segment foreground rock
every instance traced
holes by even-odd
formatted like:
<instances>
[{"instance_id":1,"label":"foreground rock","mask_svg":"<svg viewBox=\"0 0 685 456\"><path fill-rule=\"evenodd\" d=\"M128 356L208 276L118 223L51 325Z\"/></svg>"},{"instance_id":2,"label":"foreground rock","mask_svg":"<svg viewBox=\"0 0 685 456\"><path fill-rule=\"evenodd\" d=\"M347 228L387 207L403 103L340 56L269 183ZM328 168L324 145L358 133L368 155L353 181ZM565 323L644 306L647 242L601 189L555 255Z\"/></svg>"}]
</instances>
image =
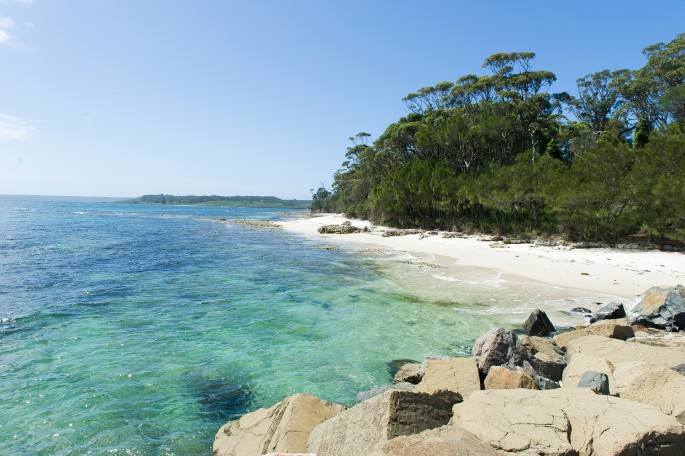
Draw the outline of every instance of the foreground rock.
<instances>
[{"instance_id":1,"label":"foreground rock","mask_svg":"<svg viewBox=\"0 0 685 456\"><path fill-rule=\"evenodd\" d=\"M311 431L321 423L346 409L344 406L325 401L308 394L296 394L287 398L268 409L260 409L245 415L238 420L229 422L220 428L215 438L213 446L213 455L218 456L259 456L270 452L299 453L306 452L308 439Z\"/></svg>"},{"instance_id":2,"label":"foreground rock","mask_svg":"<svg viewBox=\"0 0 685 456\"><path fill-rule=\"evenodd\" d=\"M635 305L630 311L630 316L629 321L631 325L635 324L644 326L651 327L673 331L685 330L685 287L678 285L674 287L653 287L646 291Z\"/></svg>"},{"instance_id":3,"label":"foreground rock","mask_svg":"<svg viewBox=\"0 0 685 456\"><path fill-rule=\"evenodd\" d=\"M462 400L459 394L447 391L443 391L433 394L391 390L357 405L324 422L311 432L307 448L308 452L323 456L371 455L377 453L385 442L399 436L417 434L425 430L437 428L448 423L452 415L452 406Z\"/></svg>"},{"instance_id":4,"label":"foreground rock","mask_svg":"<svg viewBox=\"0 0 685 456\"><path fill-rule=\"evenodd\" d=\"M497 456L499 453L489 445L479 440L472 434L460 428L447 425L439 428L425 431L415 435L407 436L401 436L386 442L382 445L378 454L384 456Z\"/></svg>"},{"instance_id":5,"label":"foreground rock","mask_svg":"<svg viewBox=\"0 0 685 456\"><path fill-rule=\"evenodd\" d=\"M622 398L636 401L653 405L667 414L675 417L681 424L685 424L685 375L680 374L674 370L644 362L632 362L618 365L613 372L615 380L612 390Z\"/></svg>"},{"instance_id":6,"label":"foreground rock","mask_svg":"<svg viewBox=\"0 0 685 456\"><path fill-rule=\"evenodd\" d=\"M672 349L667 347L655 346L638 343L633 343L594 335L590 335L571 341L568 346L567 351L571 356L572 361L575 354L579 353L604 359L612 365L617 365L621 363L641 361L657 365L664 367L671 368L685 363L685 351Z\"/></svg>"},{"instance_id":7,"label":"foreground rock","mask_svg":"<svg viewBox=\"0 0 685 456\"><path fill-rule=\"evenodd\" d=\"M578 389L560 389L544 391L518 389L481 391L471 395L468 400L454 407L454 416L451 424L472 433L480 440L505 453L540 455L595 455L599 456L664 454L681 456L685 450L685 436L682 425L653 406L606 396L600 396L588 390Z\"/></svg>"},{"instance_id":8,"label":"foreground rock","mask_svg":"<svg viewBox=\"0 0 685 456\"><path fill-rule=\"evenodd\" d=\"M546 338L531 336L525 336L521 338L521 344L527 351L529 355L526 359L530 364L536 374L544 378L552 380L556 382L560 381L567 363L564 357L564 352L551 340Z\"/></svg>"},{"instance_id":9,"label":"foreground rock","mask_svg":"<svg viewBox=\"0 0 685 456\"><path fill-rule=\"evenodd\" d=\"M521 368L520 367L515 370L511 370L507 368L499 366L492 366L484 382L485 389L514 389L518 388L533 389L538 389L535 381L532 376Z\"/></svg>"},{"instance_id":10,"label":"foreground rock","mask_svg":"<svg viewBox=\"0 0 685 456\"><path fill-rule=\"evenodd\" d=\"M404 363L395 374L393 378L393 383L401 383L405 382L407 383L418 384L422 379L424 374L424 370L422 368L422 364L418 363Z\"/></svg>"}]
</instances>

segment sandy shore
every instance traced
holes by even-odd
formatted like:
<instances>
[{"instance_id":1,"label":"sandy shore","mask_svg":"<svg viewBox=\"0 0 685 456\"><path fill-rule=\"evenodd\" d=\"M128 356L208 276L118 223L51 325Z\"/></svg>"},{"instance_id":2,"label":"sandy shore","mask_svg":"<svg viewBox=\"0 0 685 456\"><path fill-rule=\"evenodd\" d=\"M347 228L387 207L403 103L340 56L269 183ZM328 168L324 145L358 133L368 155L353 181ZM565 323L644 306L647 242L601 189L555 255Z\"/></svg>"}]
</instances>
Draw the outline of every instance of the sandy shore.
<instances>
[{"instance_id":1,"label":"sandy shore","mask_svg":"<svg viewBox=\"0 0 685 456\"><path fill-rule=\"evenodd\" d=\"M425 261L431 261L455 272L466 267L487 268L497 272L504 280L543 283L559 287L617 296L626 299L631 299L653 285L674 285L685 282L685 254L678 252L609 249L605 248L575 249L565 246L546 246L531 244L495 244L485 241L479 235L462 238L443 238L442 233L422 237L418 234L388 237L382 237L385 227L372 227L368 221L349 220L340 215L324 215L316 217L291 220L279 223L285 230L305 236L317 238L325 242L340 245L353 245L409 253ZM372 229L367 233L322 235L316 231L321 225L340 224L348 220L353 225Z\"/></svg>"}]
</instances>

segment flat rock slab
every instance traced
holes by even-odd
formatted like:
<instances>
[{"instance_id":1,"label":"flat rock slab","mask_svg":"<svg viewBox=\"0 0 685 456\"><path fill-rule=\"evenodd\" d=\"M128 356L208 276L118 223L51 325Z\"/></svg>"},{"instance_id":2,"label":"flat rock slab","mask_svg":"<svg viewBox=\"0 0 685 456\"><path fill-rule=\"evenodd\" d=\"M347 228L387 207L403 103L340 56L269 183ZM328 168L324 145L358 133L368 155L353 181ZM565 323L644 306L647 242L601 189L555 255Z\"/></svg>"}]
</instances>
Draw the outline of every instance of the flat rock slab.
<instances>
[{"instance_id":1,"label":"flat rock slab","mask_svg":"<svg viewBox=\"0 0 685 456\"><path fill-rule=\"evenodd\" d=\"M427 359L425 366L425 372L421 381L416 388L417 392L433 393L439 391L452 391L458 393L464 398L473 392L480 390L480 378L476 358L452 358L448 359Z\"/></svg>"},{"instance_id":2,"label":"flat rock slab","mask_svg":"<svg viewBox=\"0 0 685 456\"><path fill-rule=\"evenodd\" d=\"M377 455L388 456L497 456L499 453L489 445L479 440L472 434L462 429L447 425L440 428L425 431L419 434L408 436L401 436L383 443Z\"/></svg>"},{"instance_id":3,"label":"flat rock slab","mask_svg":"<svg viewBox=\"0 0 685 456\"><path fill-rule=\"evenodd\" d=\"M628 323L626 318L622 319L606 320L601 320L585 328L577 330L565 332L554 336L555 343L560 347L567 347L569 343L576 339L590 335L594 335L623 340L625 340L634 336L634 331Z\"/></svg>"},{"instance_id":4,"label":"flat rock slab","mask_svg":"<svg viewBox=\"0 0 685 456\"><path fill-rule=\"evenodd\" d=\"M567 347L567 352L572 355L578 353L582 353L604 359L613 365L621 363L637 361L642 361L670 368L680 365L685 363L685 351L668 347L654 346L638 343L634 343L593 335L589 335L571 341Z\"/></svg>"},{"instance_id":5,"label":"flat rock slab","mask_svg":"<svg viewBox=\"0 0 685 456\"><path fill-rule=\"evenodd\" d=\"M454 415L451 425L464 429L501 452L522 454L575 456L580 455L592 455L599 456L663 454L681 455L685 450L685 428L672 417L653 406L608 396L600 396L588 390L578 389L559 389L543 391L518 389L514 390L494 390L475 392L465 401L454 406Z\"/></svg>"}]
</instances>

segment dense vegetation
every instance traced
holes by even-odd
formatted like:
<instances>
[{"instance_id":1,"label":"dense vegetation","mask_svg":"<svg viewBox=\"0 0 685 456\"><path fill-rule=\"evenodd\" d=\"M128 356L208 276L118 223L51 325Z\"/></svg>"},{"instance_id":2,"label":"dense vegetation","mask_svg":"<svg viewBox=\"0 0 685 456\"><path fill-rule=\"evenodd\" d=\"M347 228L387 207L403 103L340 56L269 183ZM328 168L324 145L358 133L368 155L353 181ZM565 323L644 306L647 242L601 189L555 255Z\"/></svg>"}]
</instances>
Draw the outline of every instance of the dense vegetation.
<instances>
[{"instance_id":1,"label":"dense vegetation","mask_svg":"<svg viewBox=\"0 0 685 456\"><path fill-rule=\"evenodd\" d=\"M658 43L643 50L648 62L638 70L600 71L578 79L576 96L550 91L557 77L550 71L533 70L535 54L529 52L503 53L488 56L483 65L486 75L466 75L453 82L441 82L404 97L409 114L392 124L371 144L369 133L360 133L352 138L341 169L335 173L332 190L322 187L313 193L313 211L342 212L392 226L540 235L559 234L573 239L614 241L631 237L663 244L685 244L685 33L668 43Z\"/></svg>"},{"instance_id":2,"label":"dense vegetation","mask_svg":"<svg viewBox=\"0 0 685 456\"><path fill-rule=\"evenodd\" d=\"M283 200L279 198L271 196L223 196L211 195L197 196L193 195L179 196L163 194L146 195L124 202L136 204L158 204L181 205L219 206L234 207L271 208L281 208L306 209L310 208L311 201L307 200Z\"/></svg>"}]
</instances>

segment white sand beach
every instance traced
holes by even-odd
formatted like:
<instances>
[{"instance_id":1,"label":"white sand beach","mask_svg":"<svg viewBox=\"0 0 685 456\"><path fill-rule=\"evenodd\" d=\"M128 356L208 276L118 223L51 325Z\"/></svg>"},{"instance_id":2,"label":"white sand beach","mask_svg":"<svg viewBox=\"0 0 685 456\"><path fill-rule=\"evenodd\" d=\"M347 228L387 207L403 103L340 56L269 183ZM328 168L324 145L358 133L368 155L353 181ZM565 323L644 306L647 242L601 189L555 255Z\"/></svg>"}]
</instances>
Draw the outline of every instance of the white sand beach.
<instances>
[{"instance_id":1,"label":"white sand beach","mask_svg":"<svg viewBox=\"0 0 685 456\"><path fill-rule=\"evenodd\" d=\"M419 234L385 237L381 235L388 228L373 226L368 221L352 220L337 214L328 214L320 216L291 220L279 223L285 230L305 236L317 238L336 245L355 245L361 248L372 248L409 253L424 261L430 261L448 269L458 270L467 267L487 268L497 272L501 278L509 281L536 282L564 288L617 296L626 299L632 299L654 285L674 285L685 282L685 254L681 252L666 252L651 250L595 248L581 249L563 245L549 246L534 244L495 244L482 240L485 236L470 236L461 238L444 238L441 233L421 237ZM317 229L323 225L340 224L347 221L357 227L369 227L371 232L348 234L318 234Z\"/></svg>"}]
</instances>

